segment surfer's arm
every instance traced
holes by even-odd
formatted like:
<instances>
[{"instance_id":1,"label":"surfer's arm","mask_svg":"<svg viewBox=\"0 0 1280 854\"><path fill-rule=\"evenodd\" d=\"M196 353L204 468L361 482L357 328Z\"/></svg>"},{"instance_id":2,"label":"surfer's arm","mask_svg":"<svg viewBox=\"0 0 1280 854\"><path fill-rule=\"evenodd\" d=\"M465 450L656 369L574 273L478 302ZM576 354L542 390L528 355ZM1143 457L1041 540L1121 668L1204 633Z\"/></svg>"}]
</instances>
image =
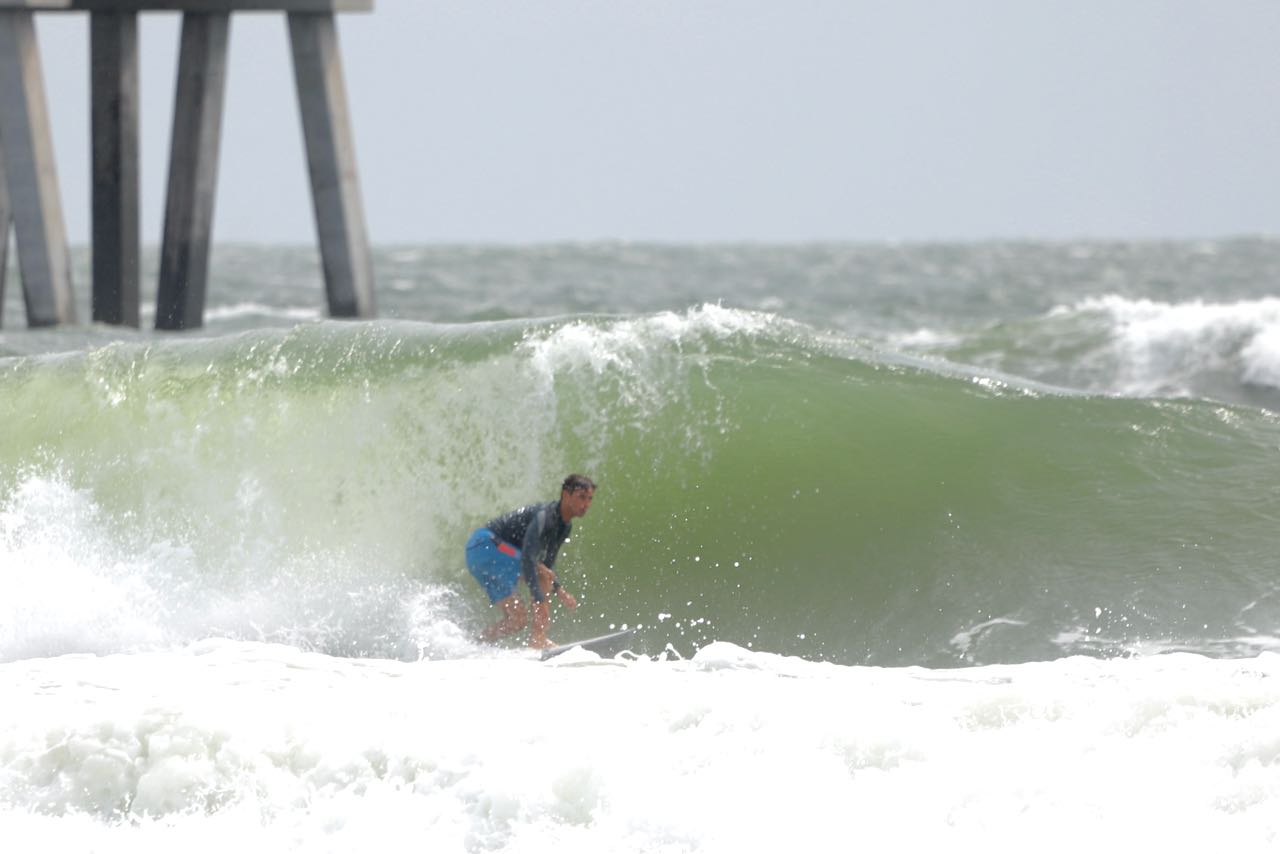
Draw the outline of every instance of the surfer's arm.
<instances>
[{"instance_id":1,"label":"surfer's arm","mask_svg":"<svg viewBox=\"0 0 1280 854\"><path fill-rule=\"evenodd\" d=\"M577 605L576 598L561 585L554 570L545 563L538 563L536 570L540 589L543 595L544 599L536 599L535 602L543 601L549 594L555 594L565 606L571 610L575 609Z\"/></svg>"},{"instance_id":2,"label":"surfer's arm","mask_svg":"<svg viewBox=\"0 0 1280 854\"><path fill-rule=\"evenodd\" d=\"M543 602L545 598L544 585L544 573L550 573L549 569L539 561L539 557L543 550L542 545L545 519L543 513L538 513L527 527L522 545L521 563L523 576L529 588L534 604ZM550 576L554 583L554 573Z\"/></svg>"},{"instance_id":3,"label":"surfer's arm","mask_svg":"<svg viewBox=\"0 0 1280 854\"><path fill-rule=\"evenodd\" d=\"M536 648L546 648L553 645L546 634L550 624L550 603L545 594L549 594L555 577L553 572L543 564L538 564L539 581L544 598L534 601L532 608L532 625L530 637L530 646ZM577 605L576 599L566 590L557 585L556 594L562 603L572 611Z\"/></svg>"}]
</instances>

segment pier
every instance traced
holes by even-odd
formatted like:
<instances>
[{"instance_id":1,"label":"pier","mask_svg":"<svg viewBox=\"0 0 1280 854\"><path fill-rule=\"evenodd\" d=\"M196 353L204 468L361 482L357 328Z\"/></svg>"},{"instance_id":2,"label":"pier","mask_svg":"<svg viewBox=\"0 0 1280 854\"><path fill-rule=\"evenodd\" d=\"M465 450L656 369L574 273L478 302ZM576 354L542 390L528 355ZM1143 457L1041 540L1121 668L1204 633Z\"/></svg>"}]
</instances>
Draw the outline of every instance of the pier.
<instances>
[{"instance_id":1,"label":"pier","mask_svg":"<svg viewBox=\"0 0 1280 854\"><path fill-rule=\"evenodd\" d=\"M92 321L106 324L140 326L140 275L138 15L153 12L181 13L182 19L155 319L157 330L198 329L203 323L215 198L231 15L238 12L286 14L329 316L362 319L376 315L373 274L336 28L337 12L372 12L374 0L0 0L0 303L2 307L9 232L12 224L29 327L77 322L69 257L33 15L76 12L90 15L92 175Z\"/></svg>"}]
</instances>

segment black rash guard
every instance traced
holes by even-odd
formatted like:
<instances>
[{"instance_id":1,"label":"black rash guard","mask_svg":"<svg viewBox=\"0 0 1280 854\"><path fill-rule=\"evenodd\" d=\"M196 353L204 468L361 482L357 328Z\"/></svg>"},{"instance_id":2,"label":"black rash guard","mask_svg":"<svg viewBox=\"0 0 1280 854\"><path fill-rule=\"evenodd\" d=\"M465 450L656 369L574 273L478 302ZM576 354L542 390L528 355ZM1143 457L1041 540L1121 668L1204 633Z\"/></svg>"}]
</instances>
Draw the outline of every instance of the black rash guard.
<instances>
[{"instance_id":1,"label":"black rash guard","mask_svg":"<svg viewBox=\"0 0 1280 854\"><path fill-rule=\"evenodd\" d=\"M559 549L569 536L572 525L562 519L559 500L545 503L526 506L510 512L487 522L485 527L500 540L520 548L522 573L535 602L543 602L543 593L537 581L536 566L541 563L553 569ZM558 581L553 584L553 590L560 587Z\"/></svg>"}]
</instances>

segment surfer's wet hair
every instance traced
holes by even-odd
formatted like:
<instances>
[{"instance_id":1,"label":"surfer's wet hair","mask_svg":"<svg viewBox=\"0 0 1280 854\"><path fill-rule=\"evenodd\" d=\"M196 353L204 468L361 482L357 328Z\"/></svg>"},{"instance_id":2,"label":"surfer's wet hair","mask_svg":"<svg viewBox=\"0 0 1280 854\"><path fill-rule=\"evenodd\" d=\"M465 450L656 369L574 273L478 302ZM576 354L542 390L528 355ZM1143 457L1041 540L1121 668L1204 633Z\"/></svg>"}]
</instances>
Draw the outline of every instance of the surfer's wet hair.
<instances>
[{"instance_id":1,"label":"surfer's wet hair","mask_svg":"<svg viewBox=\"0 0 1280 854\"><path fill-rule=\"evenodd\" d=\"M562 492L572 493L585 490L590 491L596 490L596 483L584 475L576 474L570 474L564 480L562 486Z\"/></svg>"}]
</instances>

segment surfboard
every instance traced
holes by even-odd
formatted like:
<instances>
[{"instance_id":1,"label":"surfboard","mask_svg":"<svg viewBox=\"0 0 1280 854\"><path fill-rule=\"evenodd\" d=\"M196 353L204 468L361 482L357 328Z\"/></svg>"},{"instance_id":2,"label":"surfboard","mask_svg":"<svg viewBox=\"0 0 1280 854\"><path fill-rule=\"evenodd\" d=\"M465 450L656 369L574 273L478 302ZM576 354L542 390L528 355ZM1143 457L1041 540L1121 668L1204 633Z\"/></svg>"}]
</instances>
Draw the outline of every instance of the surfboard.
<instances>
[{"instance_id":1,"label":"surfboard","mask_svg":"<svg viewBox=\"0 0 1280 854\"><path fill-rule=\"evenodd\" d=\"M635 633L635 629L626 629L592 638L559 645L541 651L540 659L544 661L578 647L588 650L604 657L612 656L626 649L630 640Z\"/></svg>"}]
</instances>

